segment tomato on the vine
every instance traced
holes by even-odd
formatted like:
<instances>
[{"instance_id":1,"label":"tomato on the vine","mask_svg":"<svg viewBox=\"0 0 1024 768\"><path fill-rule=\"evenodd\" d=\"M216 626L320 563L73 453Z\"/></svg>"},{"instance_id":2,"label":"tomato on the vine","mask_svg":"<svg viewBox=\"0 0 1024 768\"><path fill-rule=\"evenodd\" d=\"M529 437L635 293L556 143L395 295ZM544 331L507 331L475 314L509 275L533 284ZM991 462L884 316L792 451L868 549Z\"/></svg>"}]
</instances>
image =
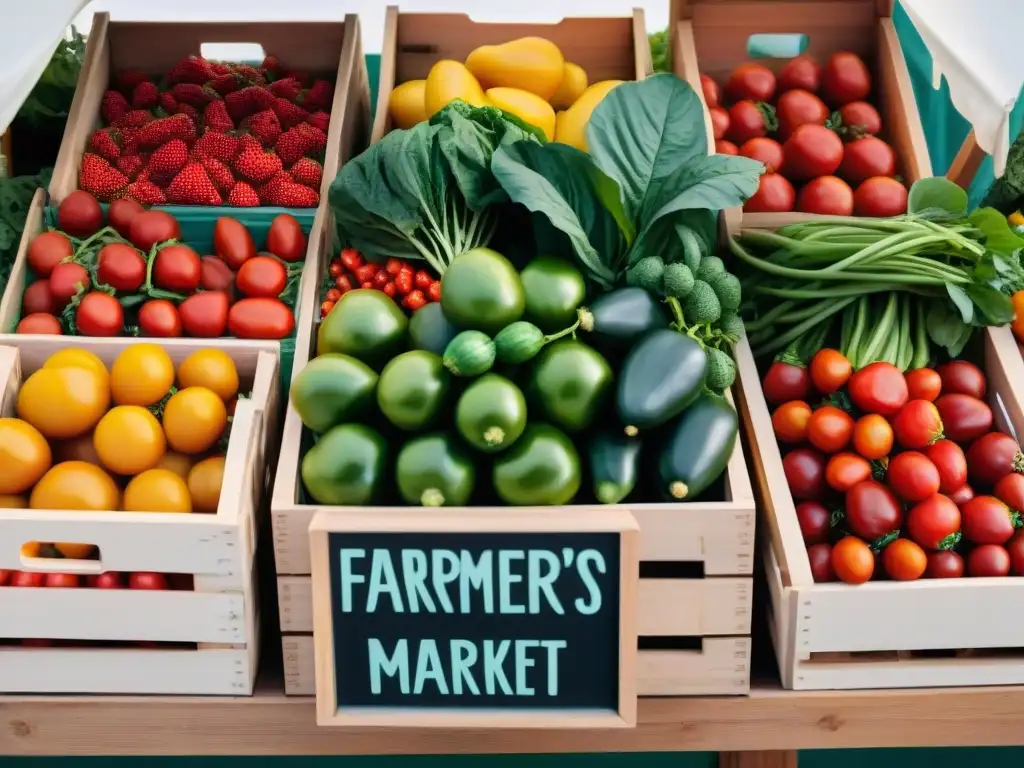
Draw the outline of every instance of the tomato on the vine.
<instances>
[{"instance_id":1,"label":"tomato on the vine","mask_svg":"<svg viewBox=\"0 0 1024 768\"><path fill-rule=\"evenodd\" d=\"M968 465L966 456L960 446L950 440L942 439L925 448L924 453L935 466L939 474L939 491L944 494L951 494L966 485L968 477Z\"/></svg>"},{"instance_id":2,"label":"tomato on the vine","mask_svg":"<svg viewBox=\"0 0 1024 768\"><path fill-rule=\"evenodd\" d=\"M750 100L744 100L736 103L729 109L729 127L726 137L730 140L741 146L752 139L765 136L770 127L762 107Z\"/></svg>"},{"instance_id":3,"label":"tomato on the vine","mask_svg":"<svg viewBox=\"0 0 1024 768\"><path fill-rule=\"evenodd\" d=\"M294 328L294 316L292 310L278 298L246 298L234 304L228 312L228 328L235 337L246 339L282 339L288 336Z\"/></svg>"},{"instance_id":4,"label":"tomato on the vine","mask_svg":"<svg viewBox=\"0 0 1024 768\"><path fill-rule=\"evenodd\" d=\"M960 532L961 524L961 514L957 506L947 497L941 494L935 494L914 505L907 514L905 524L906 532L910 539L926 549L932 550L950 547L956 543L956 534Z\"/></svg>"},{"instance_id":5,"label":"tomato on the vine","mask_svg":"<svg viewBox=\"0 0 1024 768\"><path fill-rule=\"evenodd\" d=\"M142 256L136 249L125 243L110 243L100 250L97 259L97 278L99 283L111 286L115 290L127 293L133 293L139 290L145 281L146 273L146 263Z\"/></svg>"},{"instance_id":6,"label":"tomato on the vine","mask_svg":"<svg viewBox=\"0 0 1024 768\"><path fill-rule=\"evenodd\" d=\"M143 336L162 338L178 337L182 335L183 327L176 307L169 301L161 299L153 299L143 304L138 313L139 326Z\"/></svg>"},{"instance_id":7,"label":"tomato on the vine","mask_svg":"<svg viewBox=\"0 0 1024 768\"><path fill-rule=\"evenodd\" d=\"M975 497L960 507L962 518L962 531L965 538L974 544L1004 544L1014 535L1017 516L1009 507L996 497L983 495Z\"/></svg>"},{"instance_id":8,"label":"tomato on the vine","mask_svg":"<svg viewBox=\"0 0 1024 768\"><path fill-rule=\"evenodd\" d=\"M860 584L869 581L874 573L875 561L874 554L865 542L854 536L846 536L834 545L831 552L831 562L834 572L839 579L846 583L853 584Z\"/></svg>"},{"instance_id":9,"label":"tomato on the vine","mask_svg":"<svg viewBox=\"0 0 1024 768\"><path fill-rule=\"evenodd\" d=\"M276 297L283 292L287 284L288 276L286 267L278 260L263 256L255 256L244 262L238 272L236 281L239 289L243 294L249 297Z\"/></svg>"},{"instance_id":10,"label":"tomato on the vine","mask_svg":"<svg viewBox=\"0 0 1024 768\"><path fill-rule=\"evenodd\" d=\"M762 383L762 391L769 404L778 405L791 400L807 400L811 390L811 381L809 373L805 367L786 362L776 361L770 367Z\"/></svg>"},{"instance_id":11,"label":"tomato on the vine","mask_svg":"<svg viewBox=\"0 0 1024 768\"><path fill-rule=\"evenodd\" d=\"M133 217L129 227L129 234L128 239L140 250L145 253L149 252L153 245L170 240L178 240L181 236L180 225L175 217L164 211L152 210L146 210Z\"/></svg>"},{"instance_id":12,"label":"tomato on the vine","mask_svg":"<svg viewBox=\"0 0 1024 768\"><path fill-rule=\"evenodd\" d=\"M943 423L937 408L930 400L909 400L900 410L893 419L892 424L896 440L903 448L916 450L925 448L943 437Z\"/></svg>"},{"instance_id":13,"label":"tomato on the vine","mask_svg":"<svg viewBox=\"0 0 1024 768\"><path fill-rule=\"evenodd\" d=\"M813 580L817 583L835 582L837 577L832 564L832 546L826 542L819 542L808 547L807 554L810 565Z\"/></svg>"},{"instance_id":14,"label":"tomato on the vine","mask_svg":"<svg viewBox=\"0 0 1024 768\"><path fill-rule=\"evenodd\" d=\"M831 528L831 512L818 501L807 500L797 504L795 511L804 542L809 545L825 541Z\"/></svg>"},{"instance_id":15,"label":"tomato on the vine","mask_svg":"<svg viewBox=\"0 0 1024 768\"><path fill-rule=\"evenodd\" d=\"M796 400L781 404L772 415L772 422L775 434L778 440L785 443L799 444L807 438L808 423L812 415L812 411L809 405L804 401Z\"/></svg>"},{"instance_id":16,"label":"tomato on the vine","mask_svg":"<svg viewBox=\"0 0 1024 768\"><path fill-rule=\"evenodd\" d=\"M124 322L123 310L117 299L109 294L98 291L93 291L83 296L76 310L75 323L81 335L95 337L108 337L122 335Z\"/></svg>"},{"instance_id":17,"label":"tomato on the vine","mask_svg":"<svg viewBox=\"0 0 1024 768\"><path fill-rule=\"evenodd\" d=\"M187 335L196 337L211 338L222 336L227 328L227 321L230 303L227 294L221 291L204 291L188 297L179 305L178 310L183 329Z\"/></svg>"},{"instance_id":18,"label":"tomato on the vine","mask_svg":"<svg viewBox=\"0 0 1024 768\"><path fill-rule=\"evenodd\" d=\"M811 414L807 427L807 438L814 447L828 454L836 453L842 450L849 444L854 428L854 421L848 413L834 406L827 405L818 409Z\"/></svg>"},{"instance_id":19,"label":"tomato on the vine","mask_svg":"<svg viewBox=\"0 0 1024 768\"><path fill-rule=\"evenodd\" d=\"M927 556L923 549L913 541L903 538L897 538L886 546L882 553L883 566L887 574L893 579L899 581L906 581L917 580L925 573L927 566Z\"/></svg>"},{"instance_id":20,"label":"tomato on the vine","mask_svg":"<svg viewBox=\"0 0 1024 768\"><path fill-rule=\"evenodd\" d=\"M994 485L1008 474L1024 471L1024 456L1017 441L1009 435L1001 432L989 432L976 439L967 450L966 456L971 481L983 485Z\"/></svg>"},{"instance_id":21,"label":"tomato on the vine","mask_svg":"<svg viewBox=\"0 0 1024 768\"><path fill-rule=\"evenodd\" d=\"M62 335L63 331L60 321L54 315L43 313L33 313L23 318L18 324L15 331L17 334Z\"/></svg>"},{"instance_id":22,"label":"tomato on the vine","mask_svg":"<svg viewBox=\"0 0 1024 768\"><path fill-rule=\"evenodd\" d=\"M189 246L180 244L175 244L164 247L158 251L153 264L152 279L155 285L166 290L184 294L190 294L198 288L201 274L201 267L199 255Z\"/></svg>"},{"instance_id":23,"label":"tomato on the vine","mask_svg":"<svg viewBox=\"0 0 1024 768\"><path fill-rule=\"evenodd\" d=\"M91 285L89 273L82 265L72 262L65 262L56 265L50 273L49 282L50 293L53 298L55 306L59 309L64 308L78 292L80 287L88 291Z\"/></svg>"},{"instance_id":24,"label":"tomato on the vine","mask_svg":"<svg viewBox=\"0 0 1024 768\"><path fill-rule=\"evenodd\" d=\"M970 577L1003 577L1009 574L1011 566L1011 558L1009 553L1004 547L997 544L984 544L971 550L967 558L967 572Z\"/></svg>"},{"instance_id":25,"label":"tomato on the vine","mask_svg":"<svg viewBox=\"0 0 1024 768\"><path fill-rule=\"evenodd\" d=\"M840 452L831 456L826 466L826 481L831 488L840 493L845 493L859 483L872 478L872 467L866 459L854 453Z\"/></svg>"},{"instance_id":26,"label":"tomato on the vine","mask_svg":"<svg viewBox=\"0 0 1024 768\"><path fill-rule=\"evenodd\" d=\"M815 388L822 394L830 394L839 390L846 384L852 374L852 366L849 360L840 352L833 349L826 348L818 351L811 359L809 367L811 380Z\"/></svg>"},{"instance_id":27,"label":"tomato on the vine","mask_svg":"<svg viewBox=\"0 0 1024 768\"><path fill-rule=\"evenodd\" d=\"M821 498L825 490L825 460L820 452L807 448L796 448L783 458L783 470L793 498L799 500L803 499L816 500Z\"/></svg>"},{"instance_id":28,"label":"tomato on the vine","mask_svg":"<svg viewBox=\"0 0 1024 768\"><path fill-rule=\"evenodd\" d=\"M868 414L861 417L855 422L852 438L854 450L868 460L882 459L890 454L894 439L892 427L884 417L877 414Z\"/></svg>"},{"instance_id":29,"label":"tomato on the vine","mask_svg":"<svg viewBox=\"0 0 1024 768\"><path fill-rule=\"evenodd\" d=\"M217 219L214 229L213 241L214 251L231 269L238 270L250 259L256 256L256 247L252 237L246 226L236 219L230 217L222 216Z\"/></svg>"},{"instance_id":30,"label":"tomato on the vine","mask_svg":"<svg viewBox=\"0 0 1024 768\"><path fill-rule=\"evenodd\" d=\"M962 557L952 550L941 550L927 553L928 562L925 574L925 578L961 578L964 573L964 563Z\"/></svg>"},{"instance_id":31,"label":"tomato on the vine","mask_svg":"<svg viewBox=\"0 0 1024 768\"><path fill-rule=\"evenodd\" d=\"M900 528L903 521L903 509L893 492L884 485L873 480L865 480L852 487L847 494L845 500L845 514L847 523L853 533L868 541L874 541Z\"/></svg>"},{"instance_id":32,"label":"tomato on the vine","mask_svg":"<svg viewBox=\"0 0 1024 768\"><path fill-rule=\"evenodd\" d=\"M131 223L137 215L145 210L142 205L132 198L121 198L111 201L108 210L108 223L123 237L128 238L130 234L130 227Z\"/></svg>"},{"instance_id":33,"label":"tomato on the vine","mask_svg":"<svg viewBox=\"0 0 1024 768\"><path fill-rule=\"evenodd\" d=\"M921 368L906 372L904 376L907 384L909 400L923 400L934 401L942 391L942 381L937 371L929 368Z\"/></svg>"},{"instance_id":34,"label":"tomato on the vine","mask_svg":"<svg viewBox=\"0 0 1024 768\"><path fill-rule=\"evenodd\" d=\"M64 260L70 258L74 253L74 247L64 232L51 231L38 234L30 243L27 250L27 260L29 266L37 277L44 278L49 277L55 267Z\"/></svg>"},{"instance_id":35,"label":"tomato on the vine","mask_svg":"<svg viewBox=\"0 0 1024 768\"><path fill-rule=\"evenodd\" d=\"M941 417L946 436L959 443L965 443L975 440L991 430L993 422L993 414L987 403L973 396L958 393L940 395L935 404Z\"/></svg>"},{"instance_id":36,"label":"tomato on the vine","mask_svg":"<svg viewBox=\"0 0 1024 768\"><path fill-rule=\"evenodd\" d=\"M58 310L50 289L48 280L41 279L30 284L25 290L22 297L22 315L28 315L38 313L52 314Z\"/></svg>"},{"instance_id":37,"label":"tomato on the vine","mask_svg":"<svg viewBox=\"0 0 1024 768\"><path fill-rule=\"evenodd\" d=\"M204 290L215 291L223 291L230 294L235 282L235 274L227 264L220 258L216 256L203 256L200 263L200 285Z\"/></svg>"},{"instance_id":38,"label":"tomato on the vine","mask_svg":"<svg viewBox=\"0 0 1024 768\"><path fill-rule=\"evenodd\" d=\"M288 262L297 262L304 258L307 245L307 239L298 220L290 214L279 214L272 222L267 234L266 247L269 252ZM345 264L344 251L342 257L342 263Z\"/></svg>"}]
</instances>

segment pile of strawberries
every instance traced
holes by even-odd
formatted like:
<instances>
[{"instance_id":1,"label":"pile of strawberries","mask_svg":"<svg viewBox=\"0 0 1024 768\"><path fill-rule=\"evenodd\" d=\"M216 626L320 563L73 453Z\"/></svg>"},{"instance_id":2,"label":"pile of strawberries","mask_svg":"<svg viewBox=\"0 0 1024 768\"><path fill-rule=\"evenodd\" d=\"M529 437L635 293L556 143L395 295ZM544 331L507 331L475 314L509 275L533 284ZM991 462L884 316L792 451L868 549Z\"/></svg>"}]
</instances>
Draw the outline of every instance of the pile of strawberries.
<instances>
[{"instance_id":1,"label":"pile of strawberries","mask_svg":"<svg viewBox=\"0 0 1024 768\"><path fill-rule=\"evenodd\" d=\"M284 68L272 55L265 58L260 67L211 61L196 55L181 59L159 83L139 70L125 70L115 74L113 87L104 94L100 110L105 127L92 133L81 164L79 186L103 202L128 197L148 206L156 204L309 207L318 205L334 86L330 82Z\"/></svg>"}]
</instances>

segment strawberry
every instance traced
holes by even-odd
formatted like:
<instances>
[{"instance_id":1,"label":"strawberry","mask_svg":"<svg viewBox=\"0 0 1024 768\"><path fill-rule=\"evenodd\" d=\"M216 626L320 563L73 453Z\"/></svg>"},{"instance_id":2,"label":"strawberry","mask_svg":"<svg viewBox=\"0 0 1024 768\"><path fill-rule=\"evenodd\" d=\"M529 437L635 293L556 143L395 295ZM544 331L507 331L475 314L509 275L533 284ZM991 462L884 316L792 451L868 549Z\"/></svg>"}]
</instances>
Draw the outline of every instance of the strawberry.
<instances>
[{"instance_id":1,"label":"strawberry","mask_svg":"<svg viewBox=\"0 0 1024 768\"><path fill-rule=\"evenodd\" d=\"M231 74L231 69L230 65L220 62L213 62L209 62L210 70L214 79L227 74Z\"/></svg>"},{"instance_id":2,"label":"strawberry","mask_svg":"<svg viewBox=\"0 0 1024 768\"><path fill-rule=\"evenodd\" d=\"M308 112L301 107L283 98L277 98L272 108L274 112L277 116L283 128L289 128L305 121L308 116Z\"/></svg>"},{"instance_id":3,"label":"strawberry","mask_svg":"<svg viewBox=\"0 0 1024 768\"><path fill-rule=\"evenodd\" d=\"M260 67L263 71L276 74L282 71L283 67L279 60L274 55L266 55Z\"/></svg>"},{"instance_id":4,"label":"strawberry","mask_svg":"<svg viewBox=\"0 0 1024 768\"><path fill-rule=\"evenodd\" d=\"M247 126L252 135L256 137L264 147L272 148L277 140L281 133L281 128L276 115L271 109L259 112L247 119Z\"/></svg>"},{"instance_id":5,"label":"strawberry","mask_svg":"<svg viewBox=\"0 0 1024 768\"><path fill-rule=\"evenodd\" d=\"M328 140L326 133L318 128L306 123L301 123L295 127L295 130L307 137L310 146L307 150L307 154L318 152L326 146Z\"/></svg>"},{"instance_id":6,"label":"strawberry","mask_svg":"<svg viewBox=\"0 0 1024 768\"><path fill-rule=\"evenodd\" d=\"M238 64L232 68L235 74L237 74L243 81L247 81L252 86L262 87L266 85L266 79L260 70L250 65L242 64Z\"/></svg>"},{"instance_id":7,"label":"strawberry","mask_svg":"<svg viewBox=\"0 0 1024 768\"><path fill-rule=\"evenodd\" d=\"M167 81L171 83L191 83L200 85L204 84L214 76L208 61L198 56L189 56L178 61L168 75Z\"/></svg>"},{"instance_id":8,"label":"strawberry","mask_svg":"<svg viewBox=\"0 0 1024 768\"><path fill-rule=\"evenodd\" d=\"M292 78L298 80L305 87L310 83L311 79L309 73L299 70L288 70L282 75L286 78Z\"/></svg>"},{"instance_id":9,"label":"strawberry","mask_svg":"<svg viewBox=\"0 0 1024 768\"><path fill-rule=\"evenodd\" d=\"M195 144L194 152L201 157L208 157L227 162L233 159L239 150L239 139L232 135L210 131L203 134Z\"/></svg>"},{"instance_id":10,"label":"strawberry","mask_svg":"<svg viewBox=\"0 0 1024 768\"><path fill-rule=\"evenodd\" d=\"M203 120L205 127L208 131L221 132L226 132L234 130L235 125L228 113L225 103L220 100L215 101L211 101L206 107L203 114Z\"/></svg>"},{"instance_id":11,"label":"strawberry","mask_svg":"<svg viewBox=\"0 0 1024 768\"><path fill-rule=\"evenodd\" d=\"M159 91L155 83L147 81L139 83L132 91L131 101L133 109L151 109L157 106L159 99Z\"/></svg>"},{"instance_id":12,"label":"strawberry","mask_svg":"<svg viewBox=\"0 0 1024 768\"><path fill-rule=\"evenodd\" d=\"M110 125L114 123L130 110L130 104L123 94L114 90L107 90L102 97L100 112L105 124Z\"/></svg>"},{"instance_id":13,"label":"strawberry","mask_svg":"<svg viewBox=\"0 0 1024 768\"><path fill-rule=\"evenodd\" d=\"M121 152L121 156L132 155L136 155L139 153L138 144L138 135L141 129L137 128L127 127L119 131Z\"/></svg>"},{"instance_id":14,"label":"strawberry","mask_svg":"<svg viewBox=\"0 0 1024 768\"><path fill-rule=\"evenodd\" d=\"M288 167L307 154L312 145L312 139L296 126L282 133L275 145L275 149L284 164Z\"/></svg>"},{"instance_id":15,"label":"strawberry","mask_svg":"<svg viewBox=\"0 0 1024 768\"><path fill-rule=\"evenodd\" d=\"M132 93L136 86L143 82L146 82L150 80L149 76L143 72L137 69L127 69L119 71L115 75L115 82L117 89L127 95Z\"/></svg>"},{"instance_id":16,"label":"strawberry","mask_svg":"<svg viewBox=\"0 0 1024 768\"><path fill-rule=\"evenodd\" d=\"M242 134L238 140L238 153L239 153L249 150L262 151L262 146L258 140L253 136L249 134Z\"/></svg>"},{"instance_id":17,"label":"strawberry","mask_svg":"<svg viewBox=\"0 0 1024 768\"><path fill-rule=\"evenodd\" d=\"M167 190L166 195L169 202L179 204L218 205L222 204L222 198L201 163L189 163L176 175Z\"/></svg>"},{"instance_id":18,"label":"strawberry","mask_svg":"<svg viewBox=\"0 0 1024 768\"><path fill-rule=\"evenodd\" d=\"M183 114L178 114L173 116L154 120L142 127L138 134L137 141L140 148L154 148L164 144L175 138L190 141L196 139L196 125L191 118Z\"/></svg>"},{"instance_id":19,"label":"strawberry","mask_svg":"<svg viewBox=\"0 0 1024 768\"><path fill-rule=\"evenodd\" d=\"M177 83L171 87L170 92L175 98L180 103L188 104L198 108L204 107L210 102L219 98L219 94L215 91L204 86L191 83Z\"/></svg>"},{"instance_id":20,"label":"strawberry","mask_svg":"<svg viewBox=\"0 0 1024 768\"><path fill-rule=\"evenodd\" d=\"M144 157L133 153L132 155L123 155L117 159L116 166L118 170L130 179L135 179L145 163Z\"/></svg>"},{"instance_id":21,"label":"strawberry","mask_svg":"<svg viewBox=\"0 0 1024 768\"><path fill-rule=\"evenodd\" d=\"M184 115L191 119L194 125L199 125L201 119L199 111L191 105L187 104L179 104L177 109L176 114Z\"/></svg>"},{"instance_id":22,"label":"strawberry","mask_svg":"<svg viewBox=\"0 0 1024 768\"><path fill-rule=\"evenodd\" d=\"M233 166L235 172L245 180L260 182L268 180L276 173L282 169L281 158L271 152L265 152L261 149L246 148L235 158Z\"/></svg>"},{"instance_id":23,"label":"strawberry","mask_svg":"<svg viewBox=\"0 0 1024 768\"><path fill-rule=\"evenodd\" d=\"M283 78L270 84L267 89L269 91L277 97L293 101L298 97L302 90L302 86L300 82L293 78Z\"/></svg>"},{"instance_id":24,"label":"strawberry","mask_svg":"<svg viewBox=\"0 0 1024 768\"><path fill-rule=\"evenodd\" d=\"M231 189L235 182L234 176L228 166L218 160L211 158L203 158L201 162L211 180L222 194L227 194Z\"/></svg>"},{"instance_id":25,"label":"strawberry","mask_svg":"<svg viewBox=\"0 0 1024 768\"><path fill-rule=\"evenodd\" d=\"M276 98L271 93L260 87L250 86L226 95L225 100L229 114L237 121L263 110L273 108Z\"/></svg>"},{"instance_id":26,"label":"strawberry","mask_svg":"<svg viewBox=\"0 0 1024 768\"><path fill-rule=\"evenodd\" d=\"M227 201L227 205L242 207L255 207L260 205L260 200L255 190L252 186L247 183L242 181L237 181L231 188Z\"/></svg>"},{"instance_id":27,"label":"strawberry","mask_svg":"<svg viewBox=\"0 0 1024 768\"><path fill-rule=\"evenodd\" d=\"M237 75L231 72L227 72L216 77L207 84L212 89L223 96L238 90L242 87L240 79Z\"/></svg>"},{"instance_id":28,"label":"strawberry","mask_svg":"<svg viewBox=\"0 0 1024 768\"><path fill-rule=\"evenodd\" d=\"M83 155L79 178L79 187L92 194L100 201L106 202L117 197L129 182L128 178L124 174L112 167L108 161L98 155L88 152Z\"/></svg>"},{"instance_id":29,"label":"strawberry","mask_svg":"<svg viewBox=\"0 0 1024 768\"><path fill-rule=\"evenodd\" d=\"M299 159L290 169L289 173L296 182L314 189L319 189L322 179L323 169L320 163L313 159L304 157Z\"/></svg>"},{"instance_id":30,"label":"strawberry","mask_svg":"<svg viewBox=\"0 0 1024 768\"><path fill-rule=\"evenodd\" d=\"M168 114L176 114L178 107L178 102L170 92L165 91L159 94L159 107Z\"/></svg>"},{"instance_id":31,"label":"strawberry","mask_svg":"<svg viewBox=\"0 0 1024 768\"><path fill-rule=\"evenodd\" d=\"M283 182L272 187L266 196L261 199L263 203L276 206L287 207L315 207L319 202L319 193L305 186L292 182Z\"/></svg>"},{"instance_id":32,"label":"strawberry","mask_svg":"<svg viewBox=\"0 0 1024 768\"><path fill-rule=\"evenodd\" d=\"M172 177L184 167L188 160L188 147L182 139L172 139L153 152L148 163L148 167L151 175L158 176Z\"/></svg>"},{"instance_id":33,"label":"strawberry","mask_svg":"<svg viewBox=\"0 0 1024 768\"><path fill-rule=\"evenodd\" d=\"M329 128L330 114L327 112L322 111L312 112L306 119L306 122L326 134Z\"/></svg>"},{"instance_id":34,"label":"strawberry","mask_svg":"<svg viewBox=\"0 0 1024 768\"><path fill-rule=\"evenodd\" d=\"M286 184L292 184L294 182L289 172L281 170L276 173L265 183L258 190L259 196L261 200L265 200L274 195L277 188Z\"/></svg>"},{"instance_id":35,"label":"strawberry","mask_svg":"<svg viewBox=\"0 0 1024 768\"><path fill-rule=\"evenodd\" d=\"M333 100L334 87L329 81L321 79L317 79L313 84L300 98L299 103L309 111L315 111L328 108Z\"/></svg>"},{"instance_id":36,"label":"strawberry","mask_svg":"<svg viewBox=\"0 0 1024 768\"><path fill-rule=\"evenodd\" d=\"M154 184L147 180L138 179L126 187L125 195L144 205L150 205L163 204L167 202L166 198L162 190Z\"/></svg>"},{"instance_id":37,"label":"strawberry","mask_svg":"<svg viewBox=\"0 0 1024 768\"><path fill-rule=\"evenodd\" d=\"M153 114L146 110L132 110L125 113L114 122L113 126L123 131L129 128L137 128L146 125L154 120Z\"/></svg>"},{"instance_id":38,"label":"strawberry","mask_svg":"<svg viewBox=\"0 0 1024 768\"><path fill-rule=\"evenodd\" d=\"M114 163L121 154L121 149L111 132L106 129L98 129L91 135L89 143L89 150Z\"/></svg>"}]
</instances>

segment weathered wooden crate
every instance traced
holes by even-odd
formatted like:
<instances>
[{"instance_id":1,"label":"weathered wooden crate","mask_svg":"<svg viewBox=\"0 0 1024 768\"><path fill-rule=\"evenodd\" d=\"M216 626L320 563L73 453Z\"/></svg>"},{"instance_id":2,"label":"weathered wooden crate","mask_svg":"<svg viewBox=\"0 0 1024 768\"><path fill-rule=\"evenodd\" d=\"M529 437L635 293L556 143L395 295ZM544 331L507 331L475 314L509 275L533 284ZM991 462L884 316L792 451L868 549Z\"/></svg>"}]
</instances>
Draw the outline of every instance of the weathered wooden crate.
<instances>
[{"instance_id":1,"label":"weathered wooden crate","mask_svg":"<svg viewBox=\"0 0 1024 768\"><path fill-rule=\"evenodd\" d=\"M855 586L837 583L815 584L782 467L781 458L755 364L745 343L736 348L742 392L741 411L750 445L755 482L765 530L764 561L770 595L770 627L784 687L791 689L852 689L1024 684L1024 615L1012 607L1024 602L1024 577L924 580L912 582L874 581ZM1024 364L1007 327L985 331L985 365L997 427L1018 435L1024 434L1024 410L1019 395L1024 385Z\"/></svg>"},{"instance_id":2,"label":"weathered wooden crate","mask_svg":"<svg viewBox=\"0 0 1024 768\"><path fill-rule=\"evenodd\" d=\"M0 646L0 691L7 693L175 694L251 695L258 665L258 606L254 568L258 520L267 496L267 460L276 453L279 399L278 344L229 340L218 344L236 362L242 391L251 390L251 398L240 400L234 415L219 506L216 514L146 513L1 509L0 514L0 569L92 575L107 571L144 571L193 575L193 591L165 591L0 587L0 638L42 638L60 641L52 648ZM2 335L0 339L0 414L13 415L18 389L25 376L38 369L49 356L68 345L61 337ZM21 547L28 542L85 542L99 546L100 560L54 560L25 557ZM76 346L94 352L109 365L134 339L93 339L79 341ZM208 346L199 340L168 340L160 342L177 365L192 352ZM99 647L100 643L143 642L194 643L195 649Z\"/></svg>"}]
</instances>

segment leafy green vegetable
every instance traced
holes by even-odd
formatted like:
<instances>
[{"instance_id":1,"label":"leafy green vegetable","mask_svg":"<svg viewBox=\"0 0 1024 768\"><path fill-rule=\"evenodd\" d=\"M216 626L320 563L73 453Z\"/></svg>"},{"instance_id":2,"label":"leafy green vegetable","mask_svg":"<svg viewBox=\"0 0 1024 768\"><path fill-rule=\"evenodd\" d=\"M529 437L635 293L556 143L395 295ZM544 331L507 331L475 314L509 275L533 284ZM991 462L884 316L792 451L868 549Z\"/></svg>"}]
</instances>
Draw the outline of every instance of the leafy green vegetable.
<instances>
[{"instance_id":1,"label":"leafy green vegetable","mask_svg":"<svg viewBox=\"0 0 1024 768\"><path fill-rule=\"evenodd\" d=\"M38 175L0 178L0 295L6 286L18 249L29 207L36 190L48 186L53 169L45 169Z\"/></svg>"},{"instance_id":2,"label":"leafy green vegetable","mask_svg":"<svg viewBox=\"0 0 1024 768\"><path fill-rule=\"evenodd\" d=\"M955 218L966 215L969 202L967 192L953 182L944 177L933 177L919 180L912 185L908 198L908 212L913 215L924 215L929 214Z\"/></svg>"},{"instance_id":3,"label":"leafy green vegetable","mask_svg":"<svg viewBox=\"0 0 1024 768\"><path fill-rule=\"evenodd\" d=\"M1008 152L1005 171L1001 177L995 180L987 192L982 202L982 207L990 207L995 209L1005 216L1010 214L1024 206L1024 131L1022 131L1012 143Z\"/></svg>"},{"instance_id":4,"label":"leafy green vegetable","mask_svg":"<svg viewBox=\"0 0 1024 768\"><path fill-rule=\"evenodd\" d=\"M671 72L671 61L667 30L663 30L649 34L649 45L651 53L653 69L654 72Z\"/></svg>"},{"instance_id":5,"label":"leafy green vegetable","mask_svg":"<svg viewBox=\"0 0 1024 768\"><path fill-rule=\"evenodd\" d=\"M24 121L31 125L37 126L49 120L66 120L75 91L85 52L86 38L72 26L70 39L62 39L58 44L50 60L33 89L19 111L16 119Z\"/></svg>"}]
</instances>

